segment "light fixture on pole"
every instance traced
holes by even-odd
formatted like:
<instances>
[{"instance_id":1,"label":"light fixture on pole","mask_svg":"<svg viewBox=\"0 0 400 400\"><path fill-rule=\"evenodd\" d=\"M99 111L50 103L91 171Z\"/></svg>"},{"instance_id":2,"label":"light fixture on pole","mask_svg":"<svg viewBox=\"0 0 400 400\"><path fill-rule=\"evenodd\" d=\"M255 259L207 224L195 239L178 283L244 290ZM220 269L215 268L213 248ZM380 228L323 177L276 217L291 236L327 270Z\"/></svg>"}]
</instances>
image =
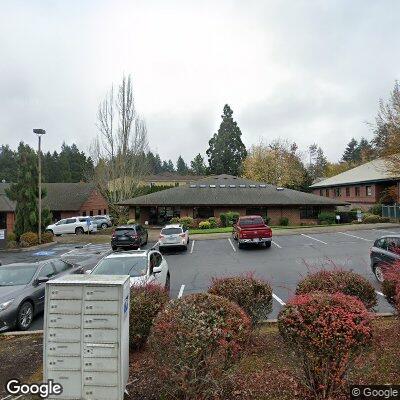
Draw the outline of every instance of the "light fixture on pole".
<instances>
[{"instance_id":1,"label":"light fixture on pole","mask_svg":"<svg viewBox=\"0 0 400 400\"><path fill-rule=\"evenodd\" d=\"M43 129L33 129L33 133L34 133L39 136L38 137L38 193L38 241L40 245L41 243L41 226L42 206L41 204L42 190L41 165L41 136L45 134L47 132Z\"/></svg>"}]
</instances>

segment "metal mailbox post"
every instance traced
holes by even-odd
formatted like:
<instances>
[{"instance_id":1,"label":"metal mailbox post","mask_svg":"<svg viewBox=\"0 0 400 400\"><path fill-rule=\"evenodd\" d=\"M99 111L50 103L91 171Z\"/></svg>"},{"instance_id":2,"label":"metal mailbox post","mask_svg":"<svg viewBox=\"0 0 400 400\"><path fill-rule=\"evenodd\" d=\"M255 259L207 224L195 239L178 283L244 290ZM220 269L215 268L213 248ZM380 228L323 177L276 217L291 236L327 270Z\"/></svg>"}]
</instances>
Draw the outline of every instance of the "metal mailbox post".
<instances>
[{"instance_id":1,"label":"metal mailbox post","mask_svg":"<svg viewBox=\"0 0 400 400\"><path fill-rule=\"evenodd\" d=\"M129 276L75 275L68 275L46 283L46 292L44 334L44 381L51 379L63 386L63 393L57 396L52 396L51 399L122 400L128 379L129 369L129 313L130 293Z\"/></svg>"}]
</instances>

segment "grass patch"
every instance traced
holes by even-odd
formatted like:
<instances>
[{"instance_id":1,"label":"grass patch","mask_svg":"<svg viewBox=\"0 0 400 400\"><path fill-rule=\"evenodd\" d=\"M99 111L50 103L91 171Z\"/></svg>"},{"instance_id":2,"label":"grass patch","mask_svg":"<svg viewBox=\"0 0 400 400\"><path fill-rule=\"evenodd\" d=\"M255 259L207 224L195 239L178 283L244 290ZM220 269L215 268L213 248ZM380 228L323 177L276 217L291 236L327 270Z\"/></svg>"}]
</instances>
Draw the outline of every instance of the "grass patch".
<instances>
[{"instance_id":1,"label":"grass patch","mask_svg":"<svg viewBox=\"0 0 400 400\"><path fill-rule=\"evenodd\" d=\"M204 234L223 233L231 233L233 229L232 227L216 227L218 228L202 229L190 229L189 232L191 234Z\"/></svg>"}]
</instances>

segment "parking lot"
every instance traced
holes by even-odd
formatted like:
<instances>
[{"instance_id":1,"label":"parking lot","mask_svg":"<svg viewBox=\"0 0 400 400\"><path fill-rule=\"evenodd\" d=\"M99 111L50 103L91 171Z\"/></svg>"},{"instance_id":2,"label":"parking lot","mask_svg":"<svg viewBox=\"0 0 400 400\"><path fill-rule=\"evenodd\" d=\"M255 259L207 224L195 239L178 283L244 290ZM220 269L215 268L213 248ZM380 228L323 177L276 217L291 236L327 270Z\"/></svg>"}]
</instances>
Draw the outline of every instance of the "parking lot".
<instances>
[{"instance_id":1,"label":"parking lot","mask_svg":"<svg viewBox=\"0 0 400 400\"><path fill-rule=\"evenodd\" d=\"M175 297L208 290L212 277L235 275L251 272L271 283L274 295L273 310L269 317L275 319L281 308L294 293L297 283L307 272L326 267L341 267L363 275L373 284L378 294L379 303L376 312L393 312L380 291L380 286L370 269L369 250L376 238L388 234L400 234L400 227L385 229L371 229L325 233L304 233L292 235L281 235L273 237L273 243L270 249L263 247L250 247L239 250L236 242L230 238L210 240L191 240L188 250L168 249L163 253L168 262L171 274L171 297ZM91 244L85 245L57 244L44 250L23 252L1 252L0 259L3 264L30 261L61 256L68 260L83 265L85 269L90 269L104 256L111 251L109 244ZM37 317L32 325L31 330L42 329L43 317ZM147 244L146 249L154 246L155 242Z\"/></svg>"}]
</instances>

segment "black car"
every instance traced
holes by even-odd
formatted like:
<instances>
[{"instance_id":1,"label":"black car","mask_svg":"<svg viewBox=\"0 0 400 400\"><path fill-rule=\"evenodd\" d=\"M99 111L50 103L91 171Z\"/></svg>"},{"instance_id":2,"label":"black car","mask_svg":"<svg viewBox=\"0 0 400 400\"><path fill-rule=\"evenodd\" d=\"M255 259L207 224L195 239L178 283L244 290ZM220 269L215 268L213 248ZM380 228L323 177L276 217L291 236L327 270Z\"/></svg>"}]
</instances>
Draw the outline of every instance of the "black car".
<instances>
[{"instance_id":1,"label":"black car","mask_svg":"<svg viewBox=\"0 0 400 400\"><path fill-rule=\"evenodd\" d=\"M379 282L383 282L384 278L384 274L383 274L385 267L400 259L400 235L388 235L380 238L375 241L370 251L371 267L376 277Z\"/></svg>"},{"instance_id":2,"label":"black car","mask_svg":"<svg viewBox=\"0 0 400 400\"><path fill-rule=\"evenodd\" d=\"M71 264L60 259L52 259L44 261L31 263L17 263L0 266L0 332L6 330L16 328L22 330L27 330L30 326L35 315L43 311L45 302L45 284L48 280L72 273L83 273L83 267Z\"/></svg>"},{"instance_id":3,"label":"black car","mask_svg":"<svg viewBox=\"0 0 400 400\"><path fill-rule=\"evenodd\" d=\"M142 225L136 224L131 225L119 226L114 231L112 235L111 242L111 246L113 250L117 250L119 248L124 248L137 249L143 245L146 245L148 241L148 233L146 229Z\"/></svg>"}]
</instances>

